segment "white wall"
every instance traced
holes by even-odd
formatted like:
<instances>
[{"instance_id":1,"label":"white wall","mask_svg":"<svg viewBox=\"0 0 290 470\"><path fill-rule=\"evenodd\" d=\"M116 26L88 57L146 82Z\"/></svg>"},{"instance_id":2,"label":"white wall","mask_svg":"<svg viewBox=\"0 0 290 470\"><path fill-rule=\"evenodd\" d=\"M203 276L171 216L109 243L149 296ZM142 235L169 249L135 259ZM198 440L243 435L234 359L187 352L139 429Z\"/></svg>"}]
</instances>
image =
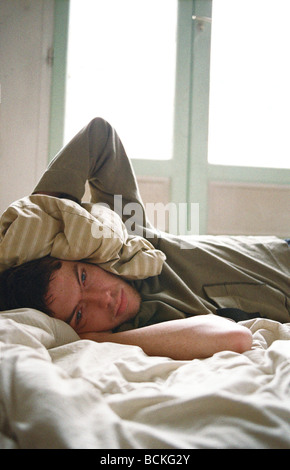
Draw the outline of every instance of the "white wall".
<instances>
[{"instance_id":1,"label":"white wall","mask_svg":"<svg viewBox=\"0 0 290 470\"><path fill-rule=\"evenodd\" d=\"M0 116L0 213L2 213L11 202L30 193L45 168L47 164L49 127L50 87L51 65L47 59L48 53L53 43L53 18L54 0L0 0L0 73L1 93Z\"/></svg>"},{"instance_id":2,"label":"white wall","mask_svg":"<svg viewBox=\"0 0 290 470\"><path fill-rule=\"evenodd\" d=\"M208 233L215 235L221 234L234 235L275 235L282 238L289 238L290 228L289 215L290 193L290 189L289 185L279 185L267 184L209 181L208 214Z\"/></svg>"}]
</instances>

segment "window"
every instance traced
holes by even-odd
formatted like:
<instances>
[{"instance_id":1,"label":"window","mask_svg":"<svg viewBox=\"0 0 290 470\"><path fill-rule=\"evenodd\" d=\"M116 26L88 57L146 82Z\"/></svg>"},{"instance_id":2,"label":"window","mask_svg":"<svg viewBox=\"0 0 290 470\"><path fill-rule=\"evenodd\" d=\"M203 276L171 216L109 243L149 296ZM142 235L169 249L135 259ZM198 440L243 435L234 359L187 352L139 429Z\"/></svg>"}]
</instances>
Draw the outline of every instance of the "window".
<instances>
[{"instance_id":1,"label":"window","mask_svg":"<svg viewBox=\"0 0 290 470\"><path fill-rule=\"evenodd\" d=\"M289 0L217 0L213 0L212 16L209 131L209 163L214 164L282 168L290 168L290 143L289 134L290 112L290 67L289 54L290 32L289 26L290 6Z\"/></svg>"},{"instance_id":2,"label":"window","mask_svg":"<svg viewBox=\"0 0 290 470\"><path fill-rule=\"evenodd\" d=\"M177 7L177 0L70 0L70 6L65 118L65 143L69 140L73 135L93 117L100 116L106 119L118 130L129 156L133 158L156 159L168 159L172 157L175 81Z\"/></svg>"}]
</instances>

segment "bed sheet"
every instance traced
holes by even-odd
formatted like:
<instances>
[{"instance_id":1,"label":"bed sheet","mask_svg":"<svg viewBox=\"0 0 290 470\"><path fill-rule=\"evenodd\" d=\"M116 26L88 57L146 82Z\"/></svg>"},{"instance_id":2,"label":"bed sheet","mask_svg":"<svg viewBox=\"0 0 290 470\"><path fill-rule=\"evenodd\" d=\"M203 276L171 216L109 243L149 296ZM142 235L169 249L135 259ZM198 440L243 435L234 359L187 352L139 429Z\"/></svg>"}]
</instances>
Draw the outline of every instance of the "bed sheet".
<instances>
[{"instance_id":1,"label":"bed sheet","mask_svg":"<svg viewBox=\"0 0 290 470\"><path fill-rule=\"evenodd\" d=\"M31 448L60 449L66 448L125 449L139 449L290 448L290 325L263 319L256 319L243 323L253 331L254 340L252 350L242 354L224 351L206 359L187 361L178 361L160 357L147 357L139 347L81 340L68 325L34 310L21 309L0 313L0 418L0 448L25 449Z\"/></svg>"}]
</instances>

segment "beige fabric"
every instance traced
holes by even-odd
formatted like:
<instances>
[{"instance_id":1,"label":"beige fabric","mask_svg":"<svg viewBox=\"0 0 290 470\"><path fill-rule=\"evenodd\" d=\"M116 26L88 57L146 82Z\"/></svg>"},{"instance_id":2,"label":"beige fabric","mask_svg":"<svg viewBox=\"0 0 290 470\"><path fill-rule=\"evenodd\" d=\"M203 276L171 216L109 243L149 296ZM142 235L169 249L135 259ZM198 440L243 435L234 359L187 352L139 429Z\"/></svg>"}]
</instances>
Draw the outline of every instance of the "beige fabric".
<instances>
[{"instance_id":1,"label":"beige fabric","mask_svg":"<svg viewBox=\"0 0 290 470\"><path fill-rule=\"evenodd\" d=\"M139 193L131 165L118 136L108 123L97 117L81 130L68 145L64 147L50 164L34 192L43 191L66 193L80 203L84 193L86 180L90 180L93 204L78 204L67 199L60 199L42 195L31 195L13 203L3 214L0 221L0 272L10 266L22 264L26 261L44 256L48 254L63 259L80 259L98 264L104 269L129 279L141 279L161 273L165 255L137 233L129 234L119 215L109 210L108 207L113 208L114 194L122 195L122 204L133 201L140 203ZM143 211L139 223L143 226L145 215ZM99 206L101 202L106 204L106 208ZM111 187L115 190L111 197ZM99 197L101 193L108 197Z\"/></svg>"},{"instance_id":2,"label":"beige fabric","mask_svg":"<svg viewBox=\"0 0 290 470\"><path fill-rule=\"evenodd\" d=\"M104 269L129 279L140 279L160 274L165 256L161 251L157 250L146 240L137 236L128 235L125 225L117 214L106 207L96 204L86 204L85 208L71 200L42 195L33 195L17 201L8 208L1 218L0 227L0 270L48 255L65 260L83 260L98 264Z\"/></svg>"}]
</instances>

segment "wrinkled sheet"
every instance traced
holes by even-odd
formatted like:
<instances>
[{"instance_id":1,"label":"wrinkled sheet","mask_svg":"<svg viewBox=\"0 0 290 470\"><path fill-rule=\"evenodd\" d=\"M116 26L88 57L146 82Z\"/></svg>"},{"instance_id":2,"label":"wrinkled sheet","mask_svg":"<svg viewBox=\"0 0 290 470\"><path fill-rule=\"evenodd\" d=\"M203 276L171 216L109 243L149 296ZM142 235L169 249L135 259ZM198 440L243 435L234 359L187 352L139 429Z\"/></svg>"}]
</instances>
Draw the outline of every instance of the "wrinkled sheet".
<instances>
[{"instance_id":1,"label":"wrinkled sheet","mask_svg":"<svg viewBox=\"0 0 290 470\"><path fill-rule=\"evenodd\" d=\"M290 448L290 325L263 319L256 319L244 323L254 333L254 342L252 350L242 354L224 351L206 359L189 361L177 361L166 358L146 356L139 347L105 343L100 344L86 340L81 340L68 325L34 310L20 309L0 314L0 427L0 448L34 448L159 449L249 448Z\"/></svg>"}]
</instances>

